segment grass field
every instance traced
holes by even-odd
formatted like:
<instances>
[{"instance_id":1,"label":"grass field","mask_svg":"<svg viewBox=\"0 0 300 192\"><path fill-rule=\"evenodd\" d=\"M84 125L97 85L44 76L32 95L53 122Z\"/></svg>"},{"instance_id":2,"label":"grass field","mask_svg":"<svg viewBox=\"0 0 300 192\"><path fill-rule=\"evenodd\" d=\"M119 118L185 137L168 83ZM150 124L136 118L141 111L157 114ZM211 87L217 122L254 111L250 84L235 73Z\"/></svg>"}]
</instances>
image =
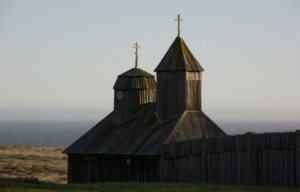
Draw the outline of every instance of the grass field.
<instances>
[{"instance_id":1,"label":"grass field","mask_svg":"<svg viewBox=\"0 0 300 192\"><path fill-rule=\"evenodd\" d=\"M37 177L41 181L46 181L58 183L67 183L67 155L61 152L66 148L60 147L50 147L28 146L18 145L14 146L4 145L0 145L0 178L33 177Z\"/></svg>"},{"instance_id":2,"label":"grass field","mask_svg":"<svg viewBox=\"0 0 300 192\"><path fill-rule=\"evenodd\" d=\"M270 187L260 187L238 186L225 186L213 184L189 183L132 183L134 182L126 183L119 183L121 182L113 183L85 184L59 184L47 182L43 182L39 184L24 183L22 179L14 178L2 178L0 181L0 192L37 192L55 192L53 191L75 192L90 191L94 192L98 191L103 192L153 192L299 192L299 190L294 189L290 189Z\"/></svg>"},{"instance_id":3,"label":"grass field","mask_svg":"<svg viewBox=\"0 0 300 192\"><path fill-rule=\"evenodd\" d=\"M149 192L225 192L299 192L299 189L291 189L271 187L260 187L238 186L225 186L213 184L189 183L136 183L132 182L128 183L120 183L122 182L112 183L84 184L66 184L67 172L67 159L66 155L61 153L64 149L63 147L48 147L26 146L12 146L0 145L0 192L22 192L26 191L39 192L66 191L66 192L97 191L106 191L115 192L119 191L130 192L138 192L142 191ZM38 184L27 183L22 180L26 177L37 177L42 182Z\"/></svg>"}]
</instances>

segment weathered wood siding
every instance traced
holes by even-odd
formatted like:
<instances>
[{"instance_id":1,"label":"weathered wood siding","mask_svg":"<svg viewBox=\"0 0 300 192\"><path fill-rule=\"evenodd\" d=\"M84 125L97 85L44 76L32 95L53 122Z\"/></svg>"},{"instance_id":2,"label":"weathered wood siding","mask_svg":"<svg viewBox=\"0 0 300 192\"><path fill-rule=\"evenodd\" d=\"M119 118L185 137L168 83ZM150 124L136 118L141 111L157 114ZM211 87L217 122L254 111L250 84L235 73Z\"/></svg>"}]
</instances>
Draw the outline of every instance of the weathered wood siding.
<instances>
[{"instance_id":1,"label":"weathered wood siding","mask_svg":"<svg viewBox=\"0 0 300 192\"><path fill-rule=\"evenodd\" d=\"M133 181L138 182L158 182L160 177L159 170L159 157L122 157L96 156L68 155L68 183L87 183L110 182L129 182ZM126 164L128 159L130 159L130 164Z\"/></svg>"},{"instance_id":2,"label":"weathered wood siding","mask_svg":"<svg viewBox=\"0 0 300 192\"><path fill-rule=\"evenodd\" d=\"M115 89L114 96L114 120L117 121L124 121L130 118L142 110L148 103L152 102L156 102L156 89L141 89L143 90L128 89L122 90L124 89ZM123 97L120 99L117 98L117 94L120 90L123 94Z\"/></svg>"},{"instance_id":3,"label":"weathered wood siding","mask_svg":"<svg viewBox=\"0 0 300 192\"><path fill-rule=\"evenodd\" d=\"M186 71L186 80L201 80L202 78L202 72L194 72Z\"/></svg>"},{"instance_id":4,"label":"weathered wood siding","mask_svg":"<svg viewBox=\"0 0 300 192\"><path fill-rule=\"evenodd\" d=\"M197 80L186 80L186 108L187 110L196 111L200 111L201 109L201 81Z\"/></svg>"},{"instance_id":5,"label":"weathered wood siding","mask_svg":"<svg viewBox=\"0 0 300 192\"><path fill-rule=\"evenodd\" d=\"M185 88L186 72L184 71L161 71L157 72L157 114L160 120L163 121L171 117L180 113L183 113L185 109Z\"/></svg>"},{"instance_id":6,"label":"weathered wood siding","mask_svg":"<svg viewBox=\"0 0 300 192\"><path fill-rule=\"evenodd\" d=\"M188 72L187 70L186 75L186 88L185 86L186 102L185 106L186 105L185 109L187 110L194 111L201 111L202 109L202 103L201 98L202 100L202 81L201 76L202 76L201 72Z\"/></svg>"},{"instance_id":7,"label":"weathered wood siding","mask_svg":"<svg viewBox=\"0 0 300 192\"><path fill-rule=\"evenodd\" d=\"M199 111L201 110L201 72L176 71L157 71L157 114L161 121L163 121L176 115L182 113L186 110L190 110Z\"/></svg>"},{"instance_id":8,"label":"weathered wood siding","mask_svg":"<svg viewBox=\"0 0 300 192\"><path fill-rule=\"evenodd\" d=\"M225 185L252 185L261 186L266 185L284 187L294 187L299 188L300 174L299 148L300 144L300 129L295 132L277 133L250 134L213 138L206 138L190 140L162 145L160 163L161 161L161 182L189 182L196 181L210 183L217 183Z\"/></svg>"}]
</instances>

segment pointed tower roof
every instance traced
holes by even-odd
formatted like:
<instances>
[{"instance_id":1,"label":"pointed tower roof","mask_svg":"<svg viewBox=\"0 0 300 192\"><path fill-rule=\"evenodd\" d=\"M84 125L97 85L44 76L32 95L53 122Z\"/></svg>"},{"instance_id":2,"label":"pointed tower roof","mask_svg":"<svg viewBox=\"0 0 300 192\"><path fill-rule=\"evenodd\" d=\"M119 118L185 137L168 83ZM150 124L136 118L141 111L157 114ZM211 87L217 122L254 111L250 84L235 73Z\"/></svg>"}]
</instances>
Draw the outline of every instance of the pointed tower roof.
<instances>
[{"instance_id":1,"label":"pointed tower roof","mask_svg":"<svg viewBox=\"0 0 300 192\"><path fill-rule=\"evenodd\" d=\"M192 71L199 72L204 71L204 70L200 64L193 55L184 41L180 36L177 36L173 43L159 64L154 71L156 72L159 71L169 71L173 70L188 71Z\"/></svg>"}]
</instances>

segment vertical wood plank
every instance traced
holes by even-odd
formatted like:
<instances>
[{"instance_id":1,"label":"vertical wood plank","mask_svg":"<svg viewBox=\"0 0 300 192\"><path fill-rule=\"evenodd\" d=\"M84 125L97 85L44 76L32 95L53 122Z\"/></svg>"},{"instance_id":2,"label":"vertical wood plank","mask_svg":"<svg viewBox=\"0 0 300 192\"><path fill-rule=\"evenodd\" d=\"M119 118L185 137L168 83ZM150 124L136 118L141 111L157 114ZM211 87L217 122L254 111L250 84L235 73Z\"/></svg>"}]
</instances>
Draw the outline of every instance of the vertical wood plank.
<instances>
[{"instance_id":1,"label":"vertical wood plank","mask_svg":"<svg viewBox=\"0 0 300 192\"><path fill-rule=\"evenodd\" d=\"M202 182L204 182L205 184L206 180L206 140L207 136L202 136Z\"/></svg>"},{"instance_id":2,"label":"vertical wood plank","mask_svg":"<svg viewBox=\"0 0 300 192\"><path fill-rule=\"evenodd\" d=\"M247 161L246 159L247 164L246 167L247 165L246 176L246 180L247 178L246 184L249 185L251 184L251 176L250 178L251 174L251 137L250 133L247 133L246 136L247 136L246 139L247 158L246 156Z\"/></svg>"},{"instance_id":3,"label":"vertical wood plank","mask_svg":"<svg viewBox=\"0 0 300 192\"><path fill-rule=\"evenodd\" d=\"M166 145L162 144L160 150L160 178L159 176L160 182L164 182L164 166L165 150L165 146ZM138 178L137 181L138 183ZM138 164L138 161L137 162Z\"/></svg>"},{"instance_id":4,"label":"vertical wood plank","mask_svg":"<svg viewBox=\"0 0 300 192\"><path fill-rule=\"evenodd\" d=\"M237 153L237 171L236 175L237 179L236 183L237 185L241 185L242 184L241 180L242 176L241 171L242 164L241 157L241 152L239 151L235 152Z\"/></svg>"},{"instance_id":5,"label":"vertical wood plank","mask_svg":"<svg viewBox=\"0 0 300 192\"><path fill-rule=\"evenodd\" d=\"M283 170L283 187L287 187L288 186L287 184L288 180L287 182L288 175L287 172L289 171L288 168L288 154L286 149L283 150L283 156L284 158L283 163L284 163L283 167L284 165Z\"/></svg>"},{"instance_id":6,"label":"vertical wood plank","mask_svg":"<svg viewBox=\"0 0 300 192\"><path fill-rule=\"evenodd\" d=\"M296 130L295 135L295 159L296 157L295 162L295 170L296 172L295 177L296 175L295 182L295 186L296 188L300 188L300 130Z\"/></svg>"}]
</instances>

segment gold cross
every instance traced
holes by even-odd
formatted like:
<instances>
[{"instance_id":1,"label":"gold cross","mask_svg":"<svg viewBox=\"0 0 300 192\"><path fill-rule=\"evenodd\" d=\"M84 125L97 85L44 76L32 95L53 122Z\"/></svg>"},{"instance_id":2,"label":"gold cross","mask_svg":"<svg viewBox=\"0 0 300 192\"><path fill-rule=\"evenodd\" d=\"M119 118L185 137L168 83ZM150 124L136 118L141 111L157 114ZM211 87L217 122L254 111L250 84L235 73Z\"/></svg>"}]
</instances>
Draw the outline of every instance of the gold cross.
<instances>
[{"instance_id":1,"label":"gold cross","mask_svg":"<svg viewBox=\"0 0 300 192\"><path fill-rule=\"evenodd\" d=\"M140 45L137 43L133 45L136 45L132 48L136 48L136 52L135 53L136 57L136 61L135 68L139 67L138 66L138 56L139 58L138 53L138 49L141 47L137 47Z\"/></svg>"},{"instance_id":2,"label":"gold cross","mask_svg":"<svg viewBox=\"0 0 300 192\"><path fill-rule=\"evenodd\" d=\"M174 20L177 21L178 21L178 36L180 36L180 30L181 32L180 25L180 21L183 21L183 19L179 19L182 17L178 14L177 18L179 18Z\"/></svg>"}]
</instances>

